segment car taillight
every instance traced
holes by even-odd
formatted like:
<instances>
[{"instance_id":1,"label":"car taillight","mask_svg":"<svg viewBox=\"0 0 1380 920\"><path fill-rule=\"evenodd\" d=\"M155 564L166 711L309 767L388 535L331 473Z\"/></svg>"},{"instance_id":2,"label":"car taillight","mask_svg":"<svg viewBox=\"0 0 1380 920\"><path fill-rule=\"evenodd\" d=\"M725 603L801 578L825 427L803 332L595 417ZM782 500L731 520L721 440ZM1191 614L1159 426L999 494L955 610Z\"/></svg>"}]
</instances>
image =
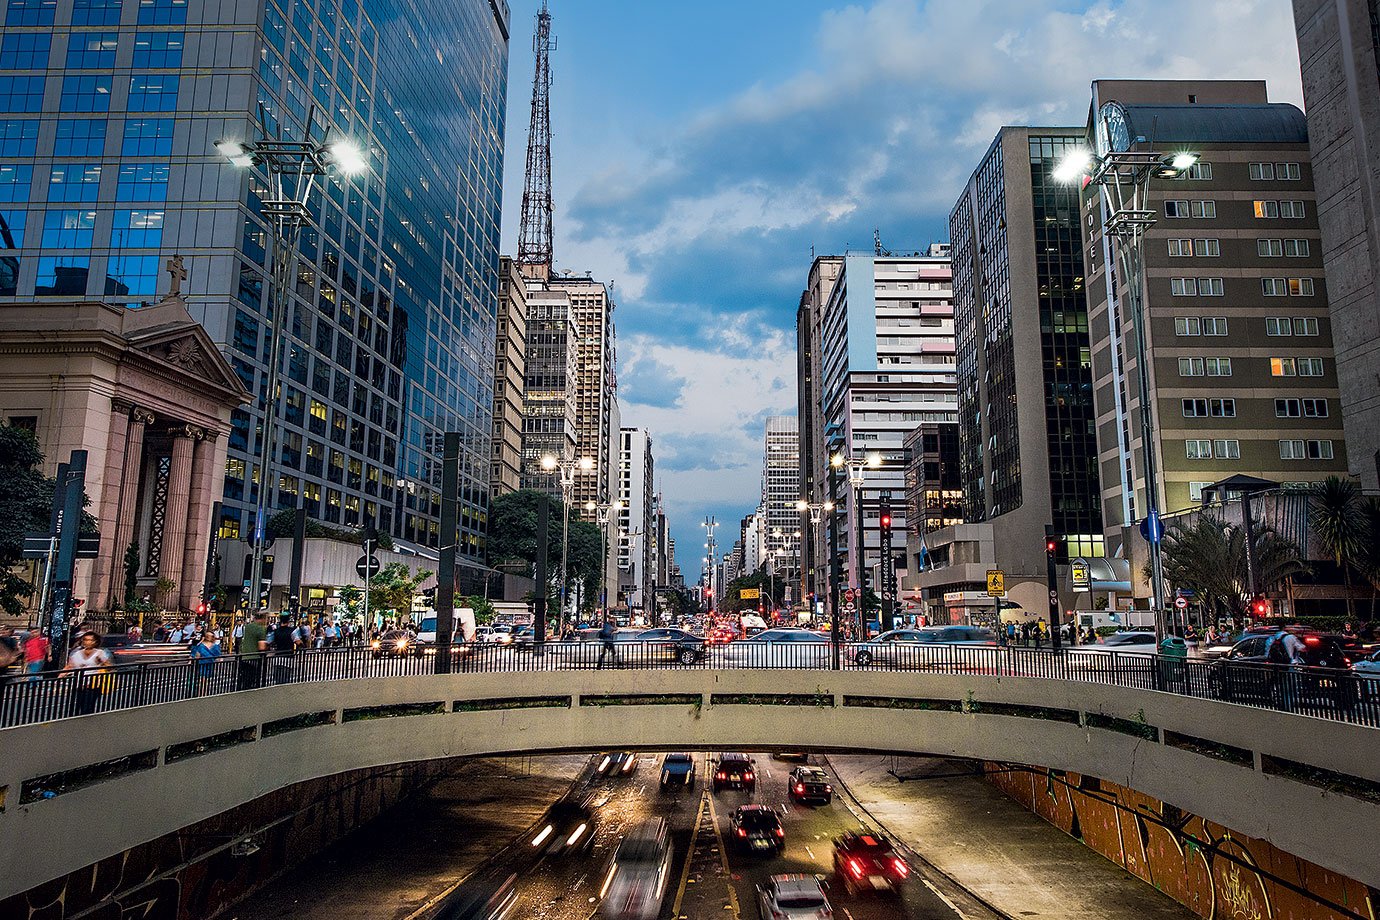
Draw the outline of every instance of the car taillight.
<instances>
[{"instance_id":1,"label":"car taillight","mask_svg":"<svg viewBox=\"0 0 1380 920\"><path fill-rule=\"evenodd\" d=\"M898 858L892 860L893 867L897 874L904 878L908 876L909 872L909 866L902 860Z\"/></svg>"},{"instance_id":2,"label":"car taillight","mask_svg":"<svg viewBox=\"0 0 1380 920\"><path fill-rule=\"evenodd\" d=\"M861 878L864 873L863 865L856 859L848 859L848 866L849 870L856 878Z\"/></svg>"},{"instance_id":3,"label":"car taillight","mask_svg":"<svg viewBox=\"0 0 1380 920\"><path fill-rule=\"evenodd\" d=\"M726 772L721 771L716 774L716 779L722 780L727 778Z\"/></svg>"},{"instance_id":4,"label":"car taillight","mask_svg":"<svg viewBox=\"0 0 1380 920\"><path fill-rule=\"evenodd\" d=\"M797 783L795 787L795 792L798 794L803 794L805 791L805 787L803 783Z\"/></svg>"},{"instance_id":5,"label":"car taillight","mask_svg":"<svg viewBox=\"0 0 1380 920\"><path fill-rule=\"evenodd\" d=\"M1305 644L1311 646L1317 646L1321 644L1320 638L1313 636L1309 636L1304 639Z\"/></svg>"},{"instance_id":6,"label":"car taillight","mask_svg":"<svg viewBox=\"0 0 1380 920\"><path fill-rule=\"evenodd\" d=\"M832 786L826 783L825 788L825 792L830 793L832 793Z\"/></svg>"},{"instance_id":7,"label":"car taillight","mask_svg":"<svg viewBox=\"0 0 1380 920\"><path fill-rule=\"evenodd\" d=\"M754 779L754 775L752 771L748 771L743 774L745 779L750 781Z\"/></svg>"},{"instance_id":8,"label":"car taillight","mask_svg":"<svg viewBox=\"0 0 1380 920\"><path fill-rule=\"evenodd\" d=\"M736 832L738 837L747 837L747 832L745 828L739 827Z\"/></svg>"},{"instance_id":9,"label":"car taillight","mask_svg":"<svg viewBox=\"0 0 1380 920\"><path fill-rule=\"evenodd\" d=\"M776 836L780 837L784 837L784 829L779 827L774 830Z\"/></svg>"}]
</instances>

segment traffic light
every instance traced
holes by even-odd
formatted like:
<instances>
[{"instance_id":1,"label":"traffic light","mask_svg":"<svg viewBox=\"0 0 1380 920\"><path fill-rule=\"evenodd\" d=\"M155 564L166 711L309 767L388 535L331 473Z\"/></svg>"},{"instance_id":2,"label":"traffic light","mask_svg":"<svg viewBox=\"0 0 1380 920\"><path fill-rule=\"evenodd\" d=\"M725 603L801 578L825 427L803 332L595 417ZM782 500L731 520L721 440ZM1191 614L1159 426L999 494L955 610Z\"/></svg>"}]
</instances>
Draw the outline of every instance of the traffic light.
<instances>
[{"instance_id":1,"label":"traffic light","mask_svg":"<svg viewBox=\"0 0 1380 920\"><path fill-rule=\"evenodd\" d=\"M890 531L892 526L892 517L889 509L883 509L883 510L880 516L880 526L885 531Z\"/></svg>"},{"instance_id":2,"label":"traffic light","mask_svg":"<svg viewBox=\"0 0 1380 920\"><path fill-rule=\"evenodd\" d=\"M1053 537L1046 537L1045 546L1047 554L1052 556L1057 554L1059 547L1059 543L1057 539Z\"/></svg>"},{"instance_id":3,"label":"traffic light","mask_svg":"<svg viewBox=\"0 0 1380 920\"><path fill-rule=\"evenodd\" d=\"M1264 618L1269 616L1271 611L1271 605L1268 599L1262 595L1257 595L1252 601L1251 608L1253 615L1260 618Z\"/></svg>"},{"instance_id":4,"label":"traffic light","mask_svg":"<svg viewBox=\"0 0 1380 920\"><path fill-rule=\"evenodd\" d=\"M207 611L207 606L205 602L200 602L202 603L198 603L196 610L198 615L204 615Z\"/></svg>"}]
</instances>

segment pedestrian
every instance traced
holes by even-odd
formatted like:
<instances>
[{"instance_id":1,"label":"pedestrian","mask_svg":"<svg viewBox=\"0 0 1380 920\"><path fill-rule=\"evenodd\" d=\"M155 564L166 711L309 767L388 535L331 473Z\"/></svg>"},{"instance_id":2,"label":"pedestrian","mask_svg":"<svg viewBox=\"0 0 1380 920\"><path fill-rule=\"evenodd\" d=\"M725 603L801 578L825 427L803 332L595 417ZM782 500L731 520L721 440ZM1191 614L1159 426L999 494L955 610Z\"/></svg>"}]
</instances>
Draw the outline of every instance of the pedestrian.
<instances>
[{"instance_id":1,"label":"pedestrian","mask_svg":"<svg viewBox=\"0 0 1380 920\"><path fill-rule=\"evenodd\" d=\"M292 682L292 671L294 654L300 643L298 637L298 629L293 627L291 617L287 614L283 614L271 635L271 646L273 650L274 680L275 684L283 684Z\"/></svg>"},{"instance_id":2,"label":"pedestrian","mask_svg":"<svg viewBox=\"0 0 1380 920\"><path fill-rule=\"evenodd\" d=\"M50 647L49 640L37 629L32 629L23 644L24 666L25 673L32 679L36 680L45 667L49 653Z\"/></svg>"},{"instance_id":3,"label":"pedestrian","mask_svg":"<svg viewBox=\"0 0 1380 920\"><path fill-rule=\"evenodd\" d=\"M99 645L99 637L92 631L81 633L77 646L69 655L62 671L72 671L75 687L73 699L74 715L82 715L94 713L98 705L100 697L109 687L113 675L109 673L113 663L110 652Z\"/></svg>"},{"instance_id":4,"label":"pedestrian","mask_svg":"<svg viewBox=\"0 0 1380 920\"><path fill-rule=\"evenodd\" d=\"M618 655L615 646L617 631L610 619L605 621L598 634L599 638L602 643L596 669L602 668L604 660L606 654L612 652L615 665L619 663Z\"/></svg>"},{"instance_id":5,"label":"pedestrian","mask_svg":"<svg viewBox=\"0 0 1380 920\"><path fill-rule=\"evenodd\" d=\"M136 623L130 625L127 631L128 641L132 644L142 642L142 631L139 625Z\"/></svg>"},{"instance_id":6,"label":"pedestrian","mask_svg":"<svg viewBox=\"0 0 1380 920\"><path fill-rule=\"evenodd\" d=\"M1008 645L1014 645L1016 641L1016 626L1014 622L1007 622L1005 629L1005 637L1006 635Z\"/></svg>"},{"instance_id":7,"label":"pedestrian","mask_svg":"<svg viewBox=\"0 0 1380 920\"><path fill-rule=\"evenodd\" d=\"M1284 709L1293 710L1296 704L1298 675L1296 669L1306 664L1304 643L1292 633L1280 628L1267 642L1265 652L1266 662L1279 666L1274 677L1277 693L1273 694Z\"/></svg>"},{"instance_id":8,"label":"pedestrian","mask_svg":"<svg viewBox=\"0 0 1380 920\"><path fill-rule=\"evenodd\" d=\"M267 634L264 611L258 610L253 613L249 622L244 625L242 636L237 647L240 657L238 672L237 689L241 690L257 688L261 683L264 652L268 649Z\"/></svg>"},{"instance_id":9,"label":"pedestrian","mask_svg":"<svg viewBox=\"0 0 1380 920\"><path fill-rule=\"evenodd\" d=\"M18 667L23 659L23 653L19 641L14 634L13 626L0 626L0 674L6 671L12 666Z\"/></svg>"},{"instance_id":10,"label":"pedestrian","mask_svg":"<svg viewBox=\"0 0 1380 920\"><path fill-rule=\"evenodd\" d=\"M1044 625L1044 621L1041 620L1035 624L1033 631L1033 635L1035 647L1038 650L1042 648L1043 643Z\"/></svg>"},{"instance_id":11,"label":"pedestrian","mask_svg":"<svg viewBox=\"0 0 1380 920\"><path fill-rule=\"evenodd\" d=\"M192 647L190 654L195 666L196 695L201 696L208 692L215 670L215 661L222 656L223 652L219 642L211 631L207 630L203 634L200 641Z\"/></svg>"}]
</instances>

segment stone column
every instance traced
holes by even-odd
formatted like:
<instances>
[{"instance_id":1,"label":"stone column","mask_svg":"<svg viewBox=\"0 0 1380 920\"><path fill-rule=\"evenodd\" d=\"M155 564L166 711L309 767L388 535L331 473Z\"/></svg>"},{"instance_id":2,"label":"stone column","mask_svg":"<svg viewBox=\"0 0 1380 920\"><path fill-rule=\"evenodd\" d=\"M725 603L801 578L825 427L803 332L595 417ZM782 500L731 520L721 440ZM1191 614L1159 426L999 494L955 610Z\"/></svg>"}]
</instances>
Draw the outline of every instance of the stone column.
<instances>
[{"instance_id":1,"label":"stone column","mask_svg":"<svg viewBox=\"0 0 1380 920\"><path fill-rule=\"evenodd\" d=\"M93 511L101 537L100 553L93 563L89 604L93 610L106 611L123 598L111 593L111 573L119 567L124 551L116 546L121 487L125 456L131 424L132 403L113 398L101 492Z\"/></svg>"},{"instance_id":2,"label":"stone column","mask_svg":"<svg viewBox=\"0 0 1380 920\"><path fill-rule=\"evenodd\" d=\"M216 486L220 484L214 464L216 452L216 434L204 432L196 439L191 470L191 489L187 522L187 535L179 593L181 606L188 609L195 608L205 581L211 530L219 524L210 520L211 510L215 495L220 494Z\"/></svg>"},{"instance_id":3,"label":"stone column","mask_svg":"<svg viewBox=\"0 0 1380 920\"><path fill-rule=\"evenodd\" d=\"M124 599L124 554L134 537L139 508L140 475L142 468L146 426L154 421L154 413L135 407L130 416L123 459L123 466L118 478L117 504L115 510L113 567L109 573L108 608Z\"/></svg>"},{"instance_id":4,"label":"stone column","mask_svg":"<svg viewBox=\"0 0 1380 920\"><path fill-rule=\"evenodd\" d=\"M203 430L192 425L183 425L172 429L173 444L170 464L162 546L158 577L178 583L171 591L159 591L158 603L162 609L169 610L177 607L184 556L186 551L188 515L192 477L192 459L195 440L204 435Z\"/></svg>"}]
</instances>

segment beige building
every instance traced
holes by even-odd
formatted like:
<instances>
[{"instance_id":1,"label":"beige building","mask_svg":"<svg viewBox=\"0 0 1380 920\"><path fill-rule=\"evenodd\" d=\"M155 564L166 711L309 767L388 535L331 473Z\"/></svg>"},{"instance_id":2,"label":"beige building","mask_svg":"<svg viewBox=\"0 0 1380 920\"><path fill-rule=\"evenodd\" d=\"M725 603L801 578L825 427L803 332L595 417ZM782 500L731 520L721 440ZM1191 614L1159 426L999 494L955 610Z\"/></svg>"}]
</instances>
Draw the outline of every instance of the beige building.
<instances>
[{"instance_id":1,"label":"beige building","mask_svg":"<svg viewBox=\"0 0 1380 920\"><path fill-rule=\"evenodd\" d=\"M1106 555L1137 560L1146 543L1134 532L1146 513L1144 451L1152 450L1160 471L1159 506L1166 515L1199 503L1203 487L1238 473L1284 483L1304 483L1347 470L1336 364L1305 118L1295 106L1269 103L1263 81L1099 81L1094 83L1088 138L1099 121L1125 131L1133 148L1197 152L1201 163L1181 178L1153 180L1148 205L1157 217L1145 240L1148 373L1153 400L1154 444L1143 444L1132 321L1123 298L1108 297L1108 266L1116 263L1103 227L1105 200L1092 186L1083 199L1084 255ZM1136 594L1148 593L1141 564L1132 564Z\"/></svg>"},{"instance_id":2,"label":"beige building","mask_svg":"<svg viewBox=\"0 0 1380 920\"><path fill-rule=\"evenodd\" d=\"M1331 318L1338 333L1336 356L1342 415L1345 424L1350 469L1369 490L1380 489L1380 303L1380 103L1380 34L1377 30L1376 5L1334 0L1293 0L1302 70L1304 95L1309 115L1309 138Z\"/></svg>"},{"instance_id":3,"label":"beige building","mask_svg":"<svg viewBox=\"0 0 1380 920\"><path fill-rule=\"evenodd\" d=\"M576 350L574 389L576 409L575 456L595 461L595 474L577 476L574 497L575 508L581 508L589 502L608 503L615 496L619 457L619 421L615 418L616 384L615 334L613 317L614 305L609 287L589 276L553 275L548 283L552 290L566 293L569 297L571 315L580 333Z\"/></svg>"},{"instance_id":4,"label":"beige building","mask_svg":"<svg viewBox=\"0 0 1380 920\"><path fill-rule=\"evenodd\" d=\"M836 256L818 257L812 264L806 288L801 294L796 323L800 498L821 505L830 500L828 479L829 459L824 431L822 385L822 344L823 314L843 266L843 258ZM829 540L827 522L823 529L813 526L807 513L801 516L802 554L805 564L805 590L818 596L825 595L829 577Z\"/></svg>"},{"instance_id":5,"label":"beige building","mask_svg":"<svg viewBox=\"0 0 1380 920\"><path fill-rule=\"evenodd\" d=\"M124 600L124 556L132 543L139 547L138 593L152 592L164 610L194 608L205 584L214 503L220 498L226 470L231 411L248 401L248 393L203 327L190 317L183 299L174 294L154 305L138 309L97 302L26 304L0 310L0 418L36 432L49 475L77 449L89 451L85 487L100 534L99 556L91 562L78 562L73 595L88 600L88 610L105 611ZM154 592L161 579L173 587Z\"/></svg>"},{"instance_id":6,"label":"beige building","mask_svg":"<svg viewBox=\"0 0 1380 920\"><path fill-rule=\"evenodd\" d=\"M500 298L495 355L492 444L490 479L491 499L517 491L521 484L523 423L526 364L528 307L525 281L510 257L500 257Z\"/></svg>"},{"instance_id":7,"label":"beige building","mask_svg":"<svg viewBox=\"0 0 1380 920\"><path fill-rule=\"evenodd\" d=\"M549 289L542 282L528 280L526 292L527 314L527 342L523 420L521 488L542 490L555 497L561 494L559 477L542 467L543 457L570 458L575 457L577 406L575 382L581 331L572 317L569 294L565 291Z\"/></svg>"}]
</instances>

